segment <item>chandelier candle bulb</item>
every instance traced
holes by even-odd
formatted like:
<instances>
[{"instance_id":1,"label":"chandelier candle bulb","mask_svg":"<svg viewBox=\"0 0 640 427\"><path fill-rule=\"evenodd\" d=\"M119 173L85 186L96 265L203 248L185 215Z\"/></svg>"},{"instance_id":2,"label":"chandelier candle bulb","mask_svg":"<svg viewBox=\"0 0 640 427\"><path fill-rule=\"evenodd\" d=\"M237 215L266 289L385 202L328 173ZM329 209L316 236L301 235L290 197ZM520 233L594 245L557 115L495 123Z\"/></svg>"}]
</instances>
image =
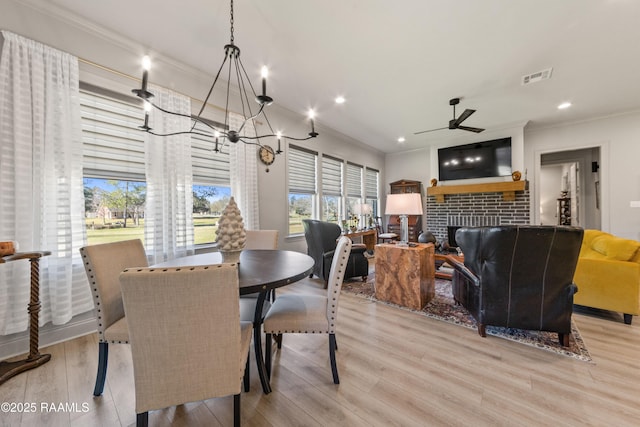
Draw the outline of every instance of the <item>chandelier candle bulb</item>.
<instances>
[{"instance_id":1,"label":"chandelier candle bulb","mask_svg":"<svg viewBox=\"0 0 640 427\"><path fill-rule=\"evenodd\" d=\"M262 82L262 95L265 96L266 96L266 80L268 76L268 68L265 66L263 66L261 70Z\"/></svg>"},{"instance_id":2,"label":"chandelier candle bulb","mask_svg":"<svg viewBox=\"0 0 640 427\"><path fill-rule=\"evenodd\" d=\"M149 129L149 113L147 112L145 112L144 124L143 125L141 128L144 129Z\"/></svg>"},{"instance_id":3,"label":"chandelier candle bulb","mask_svg":"<svg viewBox=\"0 0 640 427\"><path fill-rule=\"evenodd\" d=\"M311 126L311 131L309 135L312 137L318 136L317 135L316 131L315 133L314 120L315 114L314 110L310 109L308 115L310 120Z\"/></svg>"},{"instance_id":4,"label":"chandelier candle bulb","mask_svg":"<svg viewBox=\"0 0 640 427\"><path fill-rule=\"evenodd\" d=\"M214 141L215 143L214 152L219 152L218 143L220 141L218 141L220 134L218 131L214 131L214 135L215 141Z\"/></svg>"},{"instance_id":5,"label":"chandelier candle bulb","mask_svg":"<svg viewBox=\"0 0 640 427\"><path fill-rule=\"evenodd\" d=\"M144 130L148 130L150 129L149 124L149 114L151 110L152 107L150 103L146 101L143 101L144 109L145 113L144 122L143 126L139 127Z\"/></svg>"},{"instance_id":6,"label":"chandelier candle bulb","mask_svg":"<svg viewBox=\"0 0 640 427\"><path fill-rule=\"evenodd\" d=\"M143 74L142 79L142 91L146 91L147 90L148 80L148 73L150 69L150 65L151 65L150 59L148 56L144 56L142 59Z\"/></svg>"},{"instance_id":7,"label":"chandelier candle bulb","mask_svg":"<svg viewBox=\"0 0 640 427\"><path fill-rule=\"evenodd\" d=\"M281 139L282 135L281 132L277 132L276 137L277 135L277 142L278 142L276 154L280 154L282 153L281 146Z\"/></svg>"}]
</instances>

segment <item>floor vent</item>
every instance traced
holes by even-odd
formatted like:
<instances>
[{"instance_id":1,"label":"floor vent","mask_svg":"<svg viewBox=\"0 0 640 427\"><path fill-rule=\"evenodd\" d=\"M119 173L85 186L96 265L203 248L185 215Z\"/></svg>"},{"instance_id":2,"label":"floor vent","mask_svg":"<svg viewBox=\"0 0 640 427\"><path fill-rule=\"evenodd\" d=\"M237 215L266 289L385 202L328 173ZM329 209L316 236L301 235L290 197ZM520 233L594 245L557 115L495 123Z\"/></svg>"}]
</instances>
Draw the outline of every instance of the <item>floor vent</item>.
<instances>
[{"instance_id":1,"label":"floor vent","mask_svg":"<svg viewBox=\"0 0 640 427\"><path fill-rule=\"evenodd\" d=\"M522 77L521 85L526 85L548 79L551 77L552 72L553 68L549 68L544 70L527 75Z\"/></svg>"}]
</instances>

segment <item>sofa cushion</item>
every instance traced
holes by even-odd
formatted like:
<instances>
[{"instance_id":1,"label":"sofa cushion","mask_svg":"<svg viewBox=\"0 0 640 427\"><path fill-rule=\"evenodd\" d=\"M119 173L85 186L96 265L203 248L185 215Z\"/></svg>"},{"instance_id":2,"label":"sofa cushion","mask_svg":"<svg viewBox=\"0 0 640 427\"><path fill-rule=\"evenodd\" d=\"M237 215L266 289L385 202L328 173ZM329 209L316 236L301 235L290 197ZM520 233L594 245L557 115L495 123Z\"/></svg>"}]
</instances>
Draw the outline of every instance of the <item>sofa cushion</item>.
<instances>
[{"instance_id":1,"label":"sofa cushion","mask_svg":"<svg viewBox=\"0 0 640 427\"><path fill-rule=\"evenodd\" d=\"M604 255L609 259L624 261L629 261L634 258L640 247L640 242L613 236L602 235L592 240L592 248L596 251Z\"/></svg>"}]
</instances>

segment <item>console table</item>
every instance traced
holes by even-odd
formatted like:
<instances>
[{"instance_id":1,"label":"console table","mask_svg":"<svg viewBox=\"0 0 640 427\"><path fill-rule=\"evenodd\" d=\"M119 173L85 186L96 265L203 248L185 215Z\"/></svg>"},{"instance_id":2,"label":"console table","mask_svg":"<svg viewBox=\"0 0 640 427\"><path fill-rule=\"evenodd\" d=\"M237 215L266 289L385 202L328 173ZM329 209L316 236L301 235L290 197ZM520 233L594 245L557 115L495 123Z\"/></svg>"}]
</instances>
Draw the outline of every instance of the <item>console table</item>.
<instances>
[{"instance_id":1,"label":"console table","mask_svg":"<svg viewBox=\"0 0 640 427\"><path fill-rule=\"evenodd\" d=\"M34 252L19 252L8 256L0 257L0 264L13 261L23 260L28 259L31 264L30 302L28 305L28 312L30 316L30 350L26 359L12 362L0 362L0 384L1 384L16 375L27 370L35 368L49 361L52 355L48 354L40 354L38 342L39 340L39 313L41 306L39 298L39 259L44 256L48 256L52 253L48 251L38 251Z\"/></svg>"},{"instance_id":2,"label":"console table","mask_svg":"<svg viewBox=\"0 0 640 427\"><path fill-rule=\"evenodd\" d=\"M368 230L364 230L352 232L344 234L347 238L348 237L353 240L354 237L362 237L362 242L366 247L367 251L373 251L375 246L377 242L377 231L374 229L370 229Z\"/></svg>"},{"instance_id":3,"label":"console table","mask_svg":"<svg viewBox=\"0 0 640 427\"><path fill-rule=\"evenodd\" d=\"M375 246L375 273L376 277L375 284L375 295L378 300L385 301L418 310L422 309L435 295L435 273L434 250L433 244L417 244L406 247L399 246L395 244L379 244Z\"/></svg>"}]
</instances>

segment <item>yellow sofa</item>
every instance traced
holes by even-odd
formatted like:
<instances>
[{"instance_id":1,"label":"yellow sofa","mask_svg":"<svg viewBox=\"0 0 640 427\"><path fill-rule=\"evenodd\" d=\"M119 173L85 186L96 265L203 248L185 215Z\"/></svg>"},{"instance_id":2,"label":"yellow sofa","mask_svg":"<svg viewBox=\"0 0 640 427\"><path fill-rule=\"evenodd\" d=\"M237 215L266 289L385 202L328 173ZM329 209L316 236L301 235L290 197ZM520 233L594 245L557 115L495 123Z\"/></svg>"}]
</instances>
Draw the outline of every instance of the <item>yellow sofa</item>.
<instances>
[{"instance_id":1,"label":"yellow sofa","mask_svg":"<svg viewBox=\"0 0 640 427\"><path fill-rule=\"evenodd\" d=\"M632 316L640 314L640 242L621 238L612 235L598 230L585 230L583 241L573 281L578 285L578 291L574 296L574 304L624 313L625 324L631 324Z\"/></svg>"}]
</instances>

